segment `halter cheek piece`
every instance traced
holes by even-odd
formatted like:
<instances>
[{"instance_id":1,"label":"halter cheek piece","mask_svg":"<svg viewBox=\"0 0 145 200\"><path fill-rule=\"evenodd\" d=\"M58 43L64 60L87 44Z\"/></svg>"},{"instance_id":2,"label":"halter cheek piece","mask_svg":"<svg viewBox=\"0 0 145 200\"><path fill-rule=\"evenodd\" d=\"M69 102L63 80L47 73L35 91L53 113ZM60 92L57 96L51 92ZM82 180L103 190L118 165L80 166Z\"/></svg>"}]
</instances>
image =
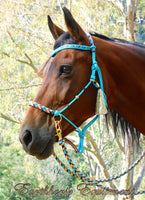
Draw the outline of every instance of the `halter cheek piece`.
<instances>
[{"instance_id":1,"label":"halter cheek piece","mask_svg":"<svg viewBox=\"0 0 145 200\"><path fill-rule=\"evenodd\" d=\"M90 122L81 129L78 127L64 115L62 113L70 106L76 101L79 99L79 98L90 85L92 84L97 88L98 88L98 84L96 82L96 72L97 72L99 80L100 88L103 94L103 96L106 108L107 108L107 101L106 96L104 92L103 86L103 82L100 68L99 67L96 60L96 56L95 51L96 47L90 34L88 32L87 35L90 41L90 46L81 45L75 44L70 44L61 46L53 51L51 55L51 57L53 57L59 52L65 49L74 49L86 51L91 51L92 53L92 60L91 73L90 80L86 86L81 90L79 94L77 94L73 100L69 102L69 104L59 111L57 110L53 110L49 108L37 103L32 101L30 103L29 101L29 106L33 106L33 107L41 110L53 116L54 116L55 125L57 136L59 137L59 141L63 140L62 139L62 134L61 121L63 117L66 121L67 121L73 126L74 126L76 133L77 131L80 138L79 147L78 146L79 153L83 153L84 148L83 145L85 135L85 131L98 119L100 115L96 115Z\"/></svg>"}]
</instances>

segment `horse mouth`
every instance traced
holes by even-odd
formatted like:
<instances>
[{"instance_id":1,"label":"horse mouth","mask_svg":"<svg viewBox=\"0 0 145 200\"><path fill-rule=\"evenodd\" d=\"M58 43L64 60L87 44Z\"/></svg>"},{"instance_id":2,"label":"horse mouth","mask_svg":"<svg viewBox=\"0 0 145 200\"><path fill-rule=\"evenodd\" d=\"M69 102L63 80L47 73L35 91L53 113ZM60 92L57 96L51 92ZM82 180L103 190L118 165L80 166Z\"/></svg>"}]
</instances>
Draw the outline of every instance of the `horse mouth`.
<instances>
[{"instance_id":1,"label":"horse mouth","mask_svg":"<svg viewBox=\"0 0 145 200\"><path fill-rule=\"evenodd\" d=\"M35 157L40 160L46 159L52 155L54 147L53 146L55 142L55 129L56 128L52 127L49 129L46 127L38 129L25 126L24 128L22 127L20 132L20 136L19 139L25 151L29 154Z\"/></svg>"},{"instance_id":2,"label":"horse mouth","mask_svg":"<svg viewBox=\"0 0 145 200\"><path fill-rule=\"evenodd\" d=\"M40 154L36 155L35 155L37 159L41 160L46 159L52 155L53 151L53 147L54 141L52 140L50 140L47 144L44 149Z\"/></svg>"}]
</instances>

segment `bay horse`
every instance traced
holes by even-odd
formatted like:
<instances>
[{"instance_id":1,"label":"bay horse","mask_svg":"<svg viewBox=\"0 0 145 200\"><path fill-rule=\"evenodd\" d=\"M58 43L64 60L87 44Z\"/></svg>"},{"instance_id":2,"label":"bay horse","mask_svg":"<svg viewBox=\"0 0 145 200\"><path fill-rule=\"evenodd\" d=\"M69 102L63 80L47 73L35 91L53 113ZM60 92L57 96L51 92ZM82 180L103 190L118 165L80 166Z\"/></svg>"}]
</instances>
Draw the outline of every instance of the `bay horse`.
<instances>
[{"instance_id":1,"label":"bay horse","mask_svg":"<svg viewBox=\"0 0 145 200\"><path fill-rule=\"evenodd\" d=\"M56 129L54 121L54 116L49 113L42 112L42 108L37 110L38 104L43 105L46 111L48 107L51 112L55 110L59 111L67 107L62 114L78 127L89 118L95 115L96 101L98 90L92 83L83 93L70 107L68 105L90 80L92 61L92 56L91 51L72 48L65 48L66 45L78 45L89 48L90 44L90 41L86 33L73 17L69 10L64 7L63 9L65 21L68 31L66 32L53 23L50 17L48 15L48 24L51 32L55 40L54 49L55 53L47 60L40 73L43 77L43 82L34 100L37 103L34 107L30 106L21 124L19 138L26 152L40 159L47 159L53 152L53 144L58 141L58 137L56 134ZM132 135L139 134L140 131L145 136L145 45L133 42L129 42L124 40L111 38L95 33L90 36L95 46L95 58L101 71L103 84L108 106L108 113L111 113L114 121L114 127L116 128L119 122L124 130L125 131L130 129ZM74 130L74 126L63 118L61 122L62 134L63 138ZM96 72L95 81L99 82L98 74ZM58 51L59 47L62 49Z\"/></svg>"}]
</instances>

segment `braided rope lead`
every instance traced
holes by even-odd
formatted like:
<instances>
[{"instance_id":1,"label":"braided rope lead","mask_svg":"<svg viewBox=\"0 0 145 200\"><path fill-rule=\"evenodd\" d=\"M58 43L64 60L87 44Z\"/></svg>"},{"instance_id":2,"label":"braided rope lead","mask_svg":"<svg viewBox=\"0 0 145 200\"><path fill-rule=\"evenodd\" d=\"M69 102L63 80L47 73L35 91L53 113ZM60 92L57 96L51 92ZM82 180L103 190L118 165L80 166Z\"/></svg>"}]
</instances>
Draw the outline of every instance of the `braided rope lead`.
<instances>
[{"instance_id":1,"label":"braided rope lead","mask_svg":"<svg viewBox=\"0 0 145 200\"><path fill-rule=\"evenodd\" d=\"M126 191L117 190L111 189L108 187L104 187L103 185L96 183L95 184L93 179L91 182L91 179L90 179L86 176L80 173L82 172L78 171L80 170L72 169L75 170L75 173L74 173L66 167L64 163L61 161L60 160L56 155L54 152L53 155L56 160L63 169L72 176L73 176L84 181L85 183L85 181L89 182L89 185L94 185L101 188L102 190L106 190L106 191L111 193L123 195L123 194L127 195L131 194L131 192L126 190Z\"/></svg>"},{"instance_id":2,"label":"braided rope lead","mask_svg":"<svg viewBox=\"0 0 145 200\"><path fill-rule=\"evenodd\" d=\"M64 140L58 143L61 145L63 152L69 164L73 170L73 172L67 168L63 162L57 157L55 153L53 153L53 155L56 160L63 169L72 176L73 176L84 181L90 182L89 183L90 185L94 185L101 188L102 189L112 193L123 195L132 195L134 196L140 194L144 194L145 192L145 191L140 191L134 192L127 190L119 190L121 191L114 189L110 189L112 188L105 187L99 183L105 182L109 182L113 180L115 180L119 178L127 173L133 169L141 160L145 155L145 151L143 151L142 155L126 170L118 175L108 179L96 180L91 179L89 178L85 175L80 172L75 166L70 157L70 156L67 151Z\"/></svg>"}]
</instances>

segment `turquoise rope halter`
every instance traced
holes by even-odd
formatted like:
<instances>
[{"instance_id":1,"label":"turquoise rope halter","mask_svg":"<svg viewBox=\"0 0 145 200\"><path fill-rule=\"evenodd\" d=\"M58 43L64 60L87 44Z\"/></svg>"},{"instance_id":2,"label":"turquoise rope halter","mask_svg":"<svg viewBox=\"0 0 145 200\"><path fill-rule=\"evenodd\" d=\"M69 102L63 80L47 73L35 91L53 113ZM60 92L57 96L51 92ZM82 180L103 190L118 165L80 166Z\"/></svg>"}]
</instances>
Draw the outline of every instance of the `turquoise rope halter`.
<instances>
[{"instance_id":1,"label":"turquoise rope halter","mask_svg":"<svg viewBox=\"0 0 145 200\"><path fill-rule=\"evenodd\" d=\"M73 100L69 102L69 104L59 111L50 109L35 102L29 102L29 105L55 116L55 117L60 116L70 123L75 129L76 132L78 132L78 136L80 137L80 140L78 149L79 153L83 153L84 147L83 148L85 134L86 130L99 118L99 115L97 115L86 125L81 129L78 127L64 115L62 113L78 99L91 84L92 84L97 88L98 88L96 84L95 85L96 73L97 72L99 80L100 85L100 89L101 89L104 96L104 99L106 108L108 107L107 102L106 96L104 92L102 74L101 76L101 71L96 60L96 52L95 54L96 47L90 34L88 32L87 35L90 41L90 46L74 44L69 44L61 46L53 51L51 54L51 57L53 57L59 52L65 49L74 49L86 51L91 51L92 53L92 60L91 73L90 80L85 87L81 91Z\"/></svg>"}]
</instances>

